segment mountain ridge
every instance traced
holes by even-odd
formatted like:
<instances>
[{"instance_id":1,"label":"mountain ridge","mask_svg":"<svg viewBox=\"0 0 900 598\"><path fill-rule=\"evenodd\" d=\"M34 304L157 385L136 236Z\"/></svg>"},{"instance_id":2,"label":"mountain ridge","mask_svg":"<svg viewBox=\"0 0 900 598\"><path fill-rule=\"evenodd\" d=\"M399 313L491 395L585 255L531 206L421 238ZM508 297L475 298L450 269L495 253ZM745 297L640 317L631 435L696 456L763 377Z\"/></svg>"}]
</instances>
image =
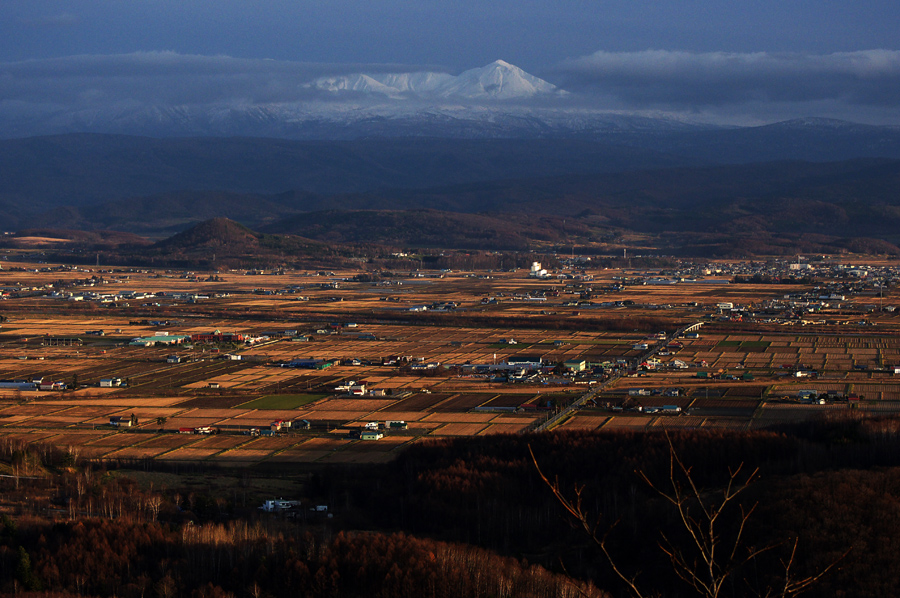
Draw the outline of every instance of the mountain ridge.
<instances>
[{"instance_id":1,"label":"mountain ridge","mask_svg":"<svg viewBox=\"0 0 900 598\"><path fill-rule=\"evenodd\" d=\"M409 73L358 73L349 75L322 77L309 84L310 88L336 93L351 91L382 95L395 99L450 99L479 100L504 100L533 98L537 96L551 97L565 95L565 91L502 60L497 60L485 66L467 70L456 76L445 73L425 71Z\"/></svg>"}]
</instances>

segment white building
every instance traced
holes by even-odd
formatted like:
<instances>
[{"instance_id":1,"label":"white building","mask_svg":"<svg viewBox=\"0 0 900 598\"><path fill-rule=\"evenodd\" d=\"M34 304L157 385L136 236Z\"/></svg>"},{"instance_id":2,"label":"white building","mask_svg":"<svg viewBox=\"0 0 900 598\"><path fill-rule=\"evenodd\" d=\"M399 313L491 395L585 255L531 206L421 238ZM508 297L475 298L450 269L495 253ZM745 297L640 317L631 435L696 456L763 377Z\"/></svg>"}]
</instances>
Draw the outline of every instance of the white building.
<instances>
[{"instance_id":1,"label":"white building","mask_svg":"<svg viewBox=\"0 0 900 598\"><path fill-rule=\"evenodd\" d=\"M542 269L540 262L533 262L529 275L530 277L539 278L548 278L549 275L546 269Z\"/></svg>"}]
</instances>

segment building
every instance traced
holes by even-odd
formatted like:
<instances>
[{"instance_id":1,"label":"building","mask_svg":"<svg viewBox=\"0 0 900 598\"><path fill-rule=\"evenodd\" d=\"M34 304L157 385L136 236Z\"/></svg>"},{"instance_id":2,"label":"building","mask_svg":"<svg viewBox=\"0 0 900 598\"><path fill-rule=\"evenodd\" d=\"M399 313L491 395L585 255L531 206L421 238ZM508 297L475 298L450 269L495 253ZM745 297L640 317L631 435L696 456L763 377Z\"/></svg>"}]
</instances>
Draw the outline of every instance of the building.
<instances>
[{"instance_id":1,"label":"building","mask_svg":"<svg viewBox=\"0 0 900 598\"><path fill-rule=\"evenodd\" d=\"M25 380L0 380L0 389L9 390L9 389L16 390L35 390L35 383Z\"/></svg>"},{"instance_id":2,"label":"building","mask_svg":"<svg viewBox=\"0 0 900 598\"><path fill-rule=\"evenodd\" d=\"M246 339L245 335L238 333L223 333L216 329L213 333L204 333L192 334L189 339L193 342L220 343L240 343L245 342Z\"/></svg>"},{"instance_id":3,"label":"building","mask_svg":"<svg viewBox=\"0 0 900 598\"><path fill-rule=\"evenodd\" d=\"M587 367L587 362L583 360L568 360L563 363L563 365L567 370L575 372L579 372L584 371Z\"/></svg>"},{"instance_id":4,"label":"building","mask_svg":"<svg viewBox=\"0 0 900 598\"><path fill-rule=\"evenodd\" d=\"M537 355L518 355L507 357L506 362L508 366L528 367L537 368L543 365L542 357Z\"/></svg>"},{"instance_id":5,"label":"building","mask_svg":"<svg viewBox=\"0 0 900 598\"><path fill-rule=\"evenodd\" d=\"M149 337L141 337L133 339L129 344L131 346L141 346L148 347L160 345L171 345L183 343L189 337L181 335L169 335L166 333L157 333L156 335Z\"/></svg>"},{"instance_id":6,"label":"building","mask_svg":"<svg viewBox=\"0 0 900 598\"><path fill-rule=\"evenodd\" d=\"M334 365L334 362L322 359L314 359L296 359L286 364L286 367L291 367L309 369L316 369L320 370L325 369Z\"/></svg>"},{"instance_id":7,"label":"building","mask_svg":"<svg viewBox=\"0 0 900 598\"><path fill-rule=\"evenodd\" d=\"M549 275L546 269L543 269L540 262L533 262L529 273L529 277L542 279L549 278Z\"/></svg>"}]
</instances>

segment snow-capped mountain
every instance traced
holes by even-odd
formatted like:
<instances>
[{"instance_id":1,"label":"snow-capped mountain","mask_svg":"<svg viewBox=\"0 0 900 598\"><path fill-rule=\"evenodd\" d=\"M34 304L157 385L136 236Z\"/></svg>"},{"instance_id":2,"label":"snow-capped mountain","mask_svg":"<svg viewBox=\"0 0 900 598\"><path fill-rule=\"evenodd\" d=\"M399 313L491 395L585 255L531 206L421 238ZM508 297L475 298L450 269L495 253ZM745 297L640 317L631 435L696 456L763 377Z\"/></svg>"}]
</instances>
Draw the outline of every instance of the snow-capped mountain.
<instances>
[{"instance_id":1,"label":"snow-capped mountain","mask_svg":"<svg viewBox=\"0 0 900 598\"><path fill-rule=\"evenodd\" d=\"M542 95L562 95L566 93L546 81L527 73L521 69L502 60L498 60L486 66L468 70L456 76L445 73L431 72L366 74L361 73L335 77L323 77L311 83L310 87L331 92L352 91L379 94L393 98L497 100L527 99Z\"/></svg>"},{"instance_id":2,"label":"snow-capped mountain","mask_svg":"<svg viewBox=\"0 0 900 598\"><path fill-rule=\"evenodd\" d=\"M708 131L719 127L692 121L689 115L612 110L591 106L581 98L500 59L483 67L467 70L457 75L429 71L312 75L271 85L278 93L254 97L253 93L226 94L188 102L176 94L170 98L113 86L93 99L64 104L53 102L0 102L0 138L89 132L165 137L238 136L298 139L354 139L368 137L498 138L550 138L579 137L652 144L659 135Z\"/></svg>"},{"instance_id":3,"label":"snow-capped mountain","mask_svg":"<svg viewBox=\"0 0 900 598\"><path fill-rule=\"evenodd\" d=\"M135 97L104 103L83 103L70 106L52 104L0 103L0 139L75 132L130 134L158 137L183 136L253 136L301 139L349 139L374 136L385 137L511 138L554 137L695 128L693 123L665 115L645 115L586 108L565 91L500 59L483 67L467 70L457 75L432 71L369 73L320 77L294 86L294 98L283 97L276 101L255 101L245 97L198 103L146 103Z\"/></svg>"},{"instance_id":4,"label":"snow-capped mountain","mask_svg":"<svg viewBox=\"0 0 900 598\"><path fill-rule=\"evenodd\" d=\"M309 87L331 92L352 91L379 94L400 99L410 94L432 93L449 80L456 79L451 75L445 73L427 72L409 73L356 74L321 78L309 84Z\"/></svg>"}]
</instances>

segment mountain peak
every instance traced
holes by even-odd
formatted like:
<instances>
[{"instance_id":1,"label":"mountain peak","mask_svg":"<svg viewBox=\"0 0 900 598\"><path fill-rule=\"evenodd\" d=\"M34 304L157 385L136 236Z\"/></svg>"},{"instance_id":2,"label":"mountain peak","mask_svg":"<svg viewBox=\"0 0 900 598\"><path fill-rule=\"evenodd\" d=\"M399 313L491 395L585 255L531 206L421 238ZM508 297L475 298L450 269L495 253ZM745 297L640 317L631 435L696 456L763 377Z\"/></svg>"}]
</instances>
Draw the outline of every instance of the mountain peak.
<instances>
[{"instance_id":1,"label":"mountain peak","mask_svg":"<svg viewBox=\"0 0 900 598\"><path fill-rule=\"evenodd\" d=\"M324 77L312 82L310 86L333 93L351 91L402 99L413 98L432 99L436 98L482 100L524 99L538 95L563 93L553 85L529 74L518 67L499 59L485 66L467 70L455 76L446 73L428 72L367 74L361 73L346 76Z\"/></svg>"},{"instance_id":2,"label":"mountain peak","mask_svg":"<svg viewBox=\"0 0 900 598\"><path fill-rule=\"evenodd\" d=\"M502 60L497 60L486 66L464 71L455 80L445 91L445 96L460 96L473 99L518 99L529 98L537 95L558 93L557 88L553 85L529 74L517 67Z\"/></svg>"}]
</instances>

